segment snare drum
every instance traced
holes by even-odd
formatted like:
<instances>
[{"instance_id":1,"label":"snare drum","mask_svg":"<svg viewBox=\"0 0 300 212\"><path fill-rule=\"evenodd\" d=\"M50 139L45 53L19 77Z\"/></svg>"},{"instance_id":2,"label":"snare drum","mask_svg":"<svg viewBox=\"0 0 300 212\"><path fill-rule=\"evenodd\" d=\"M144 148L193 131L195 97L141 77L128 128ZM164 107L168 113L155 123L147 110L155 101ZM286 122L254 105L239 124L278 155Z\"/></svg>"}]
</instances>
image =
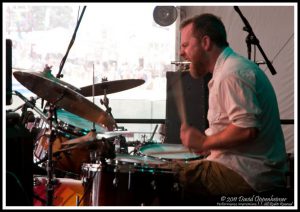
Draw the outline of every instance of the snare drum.
<instances>
[{"instance_id":1,"label":"snare drum","mask_svg":"<svg viewBox=\"0 0 300 212\"><path fill-rule=\"evenodd\" d=\"M82 168L84 187L87 194L86 198L84 198L84 205L95 206L127 206L156 205L174 205L180 196L179 185L175 179L174 174L171 170L156 168L160 165L164 163L164 162L155 159L147 160L146 158L138 156L133 156L117 155L116 159L105 164L84 164Z\"/></svg>"},{"instance_id":2,"label":"snare drum","mask_svg":"<svg viewBox=\"0 0 300 212\"><path fill-rule=\"evenodd\" d=\"M54 186L53 201L53 206L77 206L77 198L80 202L80 200L83 196L84 188L81 181L79 180L70 179L66 178L56 178L57 182ZM34 194L34 198L33 205L36 206L45 206L47 202L47 178L45 177L35 177L34 180L34 186L33 190ZM82 201L80 205L84 205L82 203Z\"/></svg>"},{"instance_id":3,"label":"snare drum","mask_svg":"<svg viewBox=\"0 0 300 212\"><path fill-rule=\"evenodd\" d=\"M145 144L147 145L141 147L139 151L143 155L150 157L157 158L164 160L182 160L186 161L198 159L202 157L201 155L194 153L189 151L189 149L180 144Z\"/></svg>"}]
</instances>

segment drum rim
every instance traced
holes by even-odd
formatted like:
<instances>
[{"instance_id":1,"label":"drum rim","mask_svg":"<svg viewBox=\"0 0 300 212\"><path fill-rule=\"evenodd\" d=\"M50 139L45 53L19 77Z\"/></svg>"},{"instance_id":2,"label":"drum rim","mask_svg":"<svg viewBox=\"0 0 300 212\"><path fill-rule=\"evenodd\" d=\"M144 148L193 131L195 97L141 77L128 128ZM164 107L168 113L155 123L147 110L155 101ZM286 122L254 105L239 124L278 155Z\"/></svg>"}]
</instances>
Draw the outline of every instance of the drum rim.
<instances>
[{"instance_id":1,"label":"drum rim","mask_svg":"<svg viewBox=\"0 0 300 212\"><path fill-rule=\"evenodd\" d=\"M194 160L202 158L202 155L201 155L194 153L184 153L185 155L189 155L192 157L176 157L170 158L172 157L166 157L160 156L160 154L153 156L155 155L148 154L144 151L151 149L151 147L157 146L158 147L181 147L186 148L181 144L174 144L157 143L153 144L146 144L146 145L141 147L139 150L140 153L146 156L160 159L161 160L173 161L174 160L183 161L187 161ZM163 152L161 152L161 155L163 155ZM154 149L153 147L152 149Z\"/></svg>"}]
</instances>

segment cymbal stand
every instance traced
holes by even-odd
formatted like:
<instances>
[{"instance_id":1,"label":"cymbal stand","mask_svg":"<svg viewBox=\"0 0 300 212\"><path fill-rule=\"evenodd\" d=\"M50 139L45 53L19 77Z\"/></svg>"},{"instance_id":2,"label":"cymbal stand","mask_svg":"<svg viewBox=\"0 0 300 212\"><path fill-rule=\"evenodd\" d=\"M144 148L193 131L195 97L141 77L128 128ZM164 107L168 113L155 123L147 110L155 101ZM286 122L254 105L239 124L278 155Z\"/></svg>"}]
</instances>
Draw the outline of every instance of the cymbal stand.
<instances>
[{"instance_id":1,"label":"cymbal stand","mask_svg":"<svg viewBox=\"0 0 300 212\"><path fill-rule=\"evenodd\" d=\"M94 71L95 73L94 68L94 63L93 66L93 81L92 92L92 96L93 100L92 98L94 105L95 103L95 76ZM95 121L94 123L93 121L92 130L92 131L96 131Z\"/></svg>"},{"instance_id":2,"label":"cymbal stand","mask_svg":"<svg viewBox=\"0 0 300 212\"><path fill-rule=\"evenodd\" d=\"M49 111L48 113L49 127L50 131L50 135L48 135L48 154L47 173L47 180L48 178L47 187L47 206L52 206L53 202L54 186L57 182L54 178L53 180L53 169L54 171L53 164L53 159L52 157L53 153L52 149L53 143L55 139L55 135L53 130L52 127L52 118L53 116L56 112L56 107L51 104L50 105Z\"/></svg>"},{"instance_id":3,"label":"cymbal stand","mask_svg":"<svg viewBox=\"0 0 300 212\"><path fill-rule=\"evenodd\" d=\"M104 89L103 87L104 93L103 101L102 99L100 99L100 103L105 106L107 114L108 113L114 120L114 118L111 111L112 110L110 106L109 108L109 99L107 97L107 88L105 87ZM115 123L115 127L118 128L117 123Z\"/></svg>"}]
</instances>

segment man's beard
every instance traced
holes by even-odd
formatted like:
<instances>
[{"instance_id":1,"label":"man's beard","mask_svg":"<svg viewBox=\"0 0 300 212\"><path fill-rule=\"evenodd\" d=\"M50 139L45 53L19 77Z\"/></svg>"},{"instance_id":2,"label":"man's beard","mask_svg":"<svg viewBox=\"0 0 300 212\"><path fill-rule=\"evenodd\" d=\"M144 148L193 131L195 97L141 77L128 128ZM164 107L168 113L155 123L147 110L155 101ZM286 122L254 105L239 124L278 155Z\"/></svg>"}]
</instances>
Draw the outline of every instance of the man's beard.
<instances>
[{"instance_id":1,"label":"man's beard","mask_svg":"<svg viewBox=\"0 0 300 212\"><path fill-rule=\"evenodd\" d=\"M190 68L190 73L193 78L197 79L202 77L208 72L205 70L205 66L200 62L196 62L198 63L191 63Z\"/></svg>"}]
</instances>

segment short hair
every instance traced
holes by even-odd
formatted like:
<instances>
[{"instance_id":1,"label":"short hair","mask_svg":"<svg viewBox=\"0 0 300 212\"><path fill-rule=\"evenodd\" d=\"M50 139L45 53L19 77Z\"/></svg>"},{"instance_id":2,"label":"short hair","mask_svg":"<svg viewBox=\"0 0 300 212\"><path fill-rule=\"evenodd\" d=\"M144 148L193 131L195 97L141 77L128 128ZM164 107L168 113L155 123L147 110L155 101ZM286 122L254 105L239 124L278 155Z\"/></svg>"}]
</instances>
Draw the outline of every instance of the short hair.
<instances>
[{"instance_id":1,"label":"short hair","mask_svg":"<svg viewBox=\"0 0 300 212\"><path fill-rule=\"evenodd\" d=\"M212 14L205 13L205 14L198 15L191 18L185 20L181 23L180 28L181 29L188 25L192 23L193 25L193 33L195 37L199 39L205 35L209 36L214 43L219 47L226 47L229 45L227 41L227 36L224 24L223 23L220 18Z\"/></svg>"}]
</instances>

